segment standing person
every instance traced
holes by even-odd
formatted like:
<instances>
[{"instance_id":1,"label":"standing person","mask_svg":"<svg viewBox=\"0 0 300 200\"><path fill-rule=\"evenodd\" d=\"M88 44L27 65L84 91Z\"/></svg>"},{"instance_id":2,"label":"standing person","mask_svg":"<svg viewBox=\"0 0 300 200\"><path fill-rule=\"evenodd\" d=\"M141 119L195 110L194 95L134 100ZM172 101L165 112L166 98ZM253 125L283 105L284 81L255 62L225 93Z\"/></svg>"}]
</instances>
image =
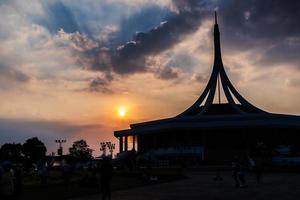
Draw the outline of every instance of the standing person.
<instances>
[{"instance_id":1,"label":"standing person","mask_svg":"<svg viewBox=\"0 0 300 200\"><path fill-rule=\"evenodd\" d=\"M241 166L240 165L238 157L234 157L233 161L232 162L232 175L235 182L235 187L238 188L240 187L239 175Z\"/></svg>"},{"instance_id":2,"label":"standing person","mask_svg":"<svg viewBox=\"0 0 300 200\"><path fill-rule=\"evenodd\" d=\"M261 181L262 176L263 172L263 162L261 158L257 158L256 160L256 164L254 170L256 178L257 183L260 183Z\"/></svg>"},{"instance_id":3,"label":"standing person","mask_svg":"<svg viewBox=\"0 0 300 200\"><path fill-rule=\"evenodd\" d=\"M103 161L103 163L100 168L100 182L101 186L102 200L107 200L105 199L111 200L111 181L113 173L113 167L109 158L105 157Z\"/></svg>"},{"instance_id":4,"label":"standing person","mask_svg":"<svg viewBox=\"0 0 300 200\"><path fill-rule=\"evenodd\" d=\"M216 172L216 174L213 180L216 181L222 181L223 179L221 175L220 169L219 168Z\"/></svg>"},{"instance_id":5,"label":"standing person","mask_svg":"<svg viewBox=\"0 0 300 200\"><path fill-rule=\"evenodd\" d=\"M253 172L256 166L256 164L255 160L250 157L248 157L248 159L250 170L253 170Z\"/></svg>"},{"instance_id":6,"label":"standing person","mask_svg":"<svg viewBox=\"0 0 300 200\"><path fill-rule=\"evenodd\" d=\"M38 164L37 168L39 177L40 177L40 182L41 186L46 186L47 182L47 167L41 160Z\"/></svg>"},{"instance_id":7,"label":"standing person","mask_svg":"<svg viewBox=\"0 0 300 200\"><path fill-rule=\"evenodd\" d=\"M23 175L23 171L22 166L18 165L15 167L14 174L14 193L15 199L19 199L21 195L22 189Z\"/></svg>"},{"instance_id":8,"label":"standing person","mask_svg":"<svg viewBox=\"0 0 300 200\"><path fill-rule=\"evenodd\" d=\"M5 198L3 196L3 191L2 193L3 187L2 181L3 183L2 179L3 180L2 178L4 173L4 167L3 169L1 162L0 164L0 199L1 199Z\"/></svg>"},{"instance_id":9,"label":"standing person","mask_svg":"<svg viewBox=\"0 0 300 200\"><path fill-rule=\"evenodd\" d=\"M2 175L0 181L0 197L3 197L1 198L9 200L13 198L14 190L14 182L13 173L12 173L10 165L6 164L8 165L4 165L3 168L4 173Z\"/></svg>"},{"instance_id":10,"label":"standing person","mask_svg":"<svg viewBox=\"0 0 300 200\"><path fill-rule=\"evenodd\" d=\"M4 170L1 164L0 165L0 180L2 176L4 174Z\"/></svg>"},{"instance_id":11,"label":"standing person","mask_svg":"<svg viewBox=\"0 0 300 200\"><path fill-rule=\"evenodd\" d=\"M64 186L67 188L69 187L70 182L72 175L71 165L69 164L67 160L64 160L62 163L62 173Z\"/></svg>"},{"instance_id":12,"label":"standing person","mask_svg":"<svg viewBox=\"0 0 300 200\"><path fill-rule=\"evenodd\" d=\"M240 185L241 189L242 188L246 187L246 177L245 179L247 168L248 166L246 161L244 159L241 163L240 161L240 169L238 173L238 177Z\"/></svg>"}]
</instances>

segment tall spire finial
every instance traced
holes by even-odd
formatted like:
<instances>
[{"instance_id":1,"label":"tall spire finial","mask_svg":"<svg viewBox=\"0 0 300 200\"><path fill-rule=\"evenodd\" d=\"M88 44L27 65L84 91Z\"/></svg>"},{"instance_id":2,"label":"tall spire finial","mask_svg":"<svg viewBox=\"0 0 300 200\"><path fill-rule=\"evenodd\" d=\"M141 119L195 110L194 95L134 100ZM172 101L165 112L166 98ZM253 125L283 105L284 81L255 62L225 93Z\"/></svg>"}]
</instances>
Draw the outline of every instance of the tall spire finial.
<instances>
[{"instance_id":1,"label":"tall spire finial","mask_svg":"<svg viewBox=\"0 0 300 200\"><path fill-rule=\"evenodd\" d=\"M206 86L203 92L200 96L195 102L195 103L182 113L177 116L197 116L201 115L210 114L211 111L215 112L214 108L209 108L214 104L214 100L216 89L218 90L219 104L221 104L221 86L224 93L224 98L223 102L227 100L229 106L232 110L232 113L244 114L261 113L267 113L259 109L254 106L241 96L238 92L234 87L227 76L222 60L221 52L220 39L220 34L217 19L217 10L215 10L215 16L214 33L213 31L214 39L214 62L213 66L212 73ZM220 107L220 112L223 112L223 107ZM226 107L226 113L231 113Z\"/></svg>"},{"instance_id":2,"label":"tall spire finial","mask_svg":"<svg viewBox=\"0 0 300 200\"><path fill-rule=\"evenodd\" d=\"M215 11L215 24L219 24L217 22L217 11Z\"/></svg>"}]
</instances>

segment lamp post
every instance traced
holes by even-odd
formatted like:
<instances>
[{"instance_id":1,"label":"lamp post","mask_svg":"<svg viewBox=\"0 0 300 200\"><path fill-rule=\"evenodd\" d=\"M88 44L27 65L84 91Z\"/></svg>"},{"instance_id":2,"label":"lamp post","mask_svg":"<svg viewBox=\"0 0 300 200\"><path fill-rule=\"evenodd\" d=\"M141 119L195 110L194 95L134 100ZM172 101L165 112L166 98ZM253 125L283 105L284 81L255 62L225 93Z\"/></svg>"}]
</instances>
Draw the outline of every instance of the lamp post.
<instances>
[{"instance_id":1,"label":"lamp post","mask_svg":"<svg viewBox=\"0 0 300 200\"><path fill-rule=\"evenodd\" d=\"M107 146L106 142L100 142L100 151L104 152L102 153L102 157L103 155L105 158L106 154L106 150Z\"/></svg>"},{"instance_id":2,"label":"lamp post","mask_svg":"<svg viewBox=\"0 0 300 200\"><path fill-rule=\"evenodd\" d=\"M111 142L107 142L106 144L110 152L111 158L113 158L113 152L115 148L115 144Z\"/></svg>"},{"instance_id":3,"label":"lamp post","mask_svg":"<svg viewBox=\"0 0 300 200\"><path fill-rule=\"evenodd\" d=\"M111 142L100 142L100 151L104 152L102 154L102 156L106 156L106 154L107 148L108 150L112 159L113 155L113 151L115 150L115 144Z\"/></svg>"},{"instance_id":4,"label":"lamp post","mask_svg":"<svg viewBox=\"0 0 300 200\"><path fill-rule=\"evenodd\" d=\"M64 155L63 154L63 149L62 144L65 143L66 143L66 139L60 140L62 139L59 139L54 141L59 144L59 149L58 147L57 154L60 156Z\"/></svg>"}]
</instances>

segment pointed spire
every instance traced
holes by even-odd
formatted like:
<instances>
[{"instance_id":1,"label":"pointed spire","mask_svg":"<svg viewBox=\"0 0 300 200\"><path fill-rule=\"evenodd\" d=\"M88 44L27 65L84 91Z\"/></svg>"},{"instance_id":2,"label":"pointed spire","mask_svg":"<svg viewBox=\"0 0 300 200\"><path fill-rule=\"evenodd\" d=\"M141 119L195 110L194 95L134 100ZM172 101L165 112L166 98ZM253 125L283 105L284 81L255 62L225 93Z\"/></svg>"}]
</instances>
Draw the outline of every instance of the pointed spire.
<instances>
[{"instance_id":1,"label":"pointed spire","mask_svg":"<svg viewBox=\"0 0 300 200\"><path fill-rule=\"evenodd\" d=\"M217 25L218 24L217 19L217 11L215 11L215 25Z\"/></svg>"},{"instance_id":2,"label":"pointed spire","mask_svg":"<svg viewBox=\"0 0 300 200\"><path fill-rule=\"evenodd\" d=\"M214 50L215 54L214 65L216 65L216 67L223 65L222 62L221 52L220 41L220 34L218 24L217 17L217 13L215 10L215 17L214 34Z\"/></svg>"},{"instance_id":3,"label":"pointed spire","mask_svg":"<svg viewBox=\"0 0 300 200\"><path fill-rule=\"evenodd\" d=\"M212 73L206 86L203 92L200 96L195 102L195 103L182 113L178 116L202 115L207 113L209 109L214 103L213 103L215 95L216 89L218 90L219 104L221 104L221 98L220 91L222 86L223 91L229 107L233 109L233 113L243 114L260 113L267 113L254 106L241 96L231 83L225 71L224 66L222 61L220 39L220 33L218 25L217 17L217 13L215 10L214 38L214 62L213 66ZM220 114L224 111L220 110Z\"/></svg>"}]
</instances>

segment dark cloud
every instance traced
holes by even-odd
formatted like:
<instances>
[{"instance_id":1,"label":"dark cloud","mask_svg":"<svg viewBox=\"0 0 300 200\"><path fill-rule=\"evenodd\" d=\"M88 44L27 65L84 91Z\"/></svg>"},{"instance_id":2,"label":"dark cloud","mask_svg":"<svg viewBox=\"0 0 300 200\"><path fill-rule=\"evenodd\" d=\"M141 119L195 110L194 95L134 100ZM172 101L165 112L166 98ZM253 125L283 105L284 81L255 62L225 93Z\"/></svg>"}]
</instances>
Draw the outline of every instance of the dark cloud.
<instances>
[{"instance_id":1,"label":"dark cloud","mask_svg":"<svg viewBox=\"0 0 300 200\"><path fill-rule=\"evenodd\" d=\"M163 80L168 80L175 79L179 77L179 73L172 68L168 67L164 67L160 69L156 72L157 77Z\"/></svg>"},{"instance_id":2,"label":"dark cloud","mask_svg":"<svg viewBox=\"0 0 300 200\"><path fill-rule=\"evenodd\" d=\"M3 89L10 89L13 87L19 86L22 84L24 84L30 81L30 76L29 76L15 67L9 64L4 63L0 63L0 88Z\"/></svg>"},{"instance_id":3,"label":"dark cloud","mask_svg":"<svg viewBox=\"0 0 300 200\"><path fill-rule=\"evenodd\" d=\"M287 41L284 41L277 44L275 44L265 52L263 57L257 62L262 65L267 66L281 65L288 64L300 67L300 59L299 55L300 49L300 45L299 43L298 45L296 41L292 41L292 43L291 43Z\"/></svg>"},{"instance_id":4,"label":"dark cloud","mask_svg":"<svg viewBox=\"0 0 300 200\"><path fill-rule=\"evenodd\" d=\"M277 0L250 0L248 1L221 1L216 5L219 9L220 21L223 43L226 48L235 51L240 51L254 48L261 53L261 60L258 60L256 64L263 65L273 65L285 63L300 64L300 58L295 55L300 49L300 45L291 45L289 38L300 38L300 28L299 24L300 14L300 1L296 0L285 1Z\"/></svg>"},{"instance_id":5,"label":"dark cloud","mask_svg":"<svg viewBox=\"0 0 300 200\"><path fill-rule=\"evenodd\" d=\"M113 92L109 87L110 84L113 79L113 76L110 74L105 74L105 76L103 77L98 77L90 81L88 91L95 92L105 93L108 94L112 94Z\"/></svg>"},{"instance_id":6,"label":"dark cloud","mask_svg":"<svg viewBox=\"0 0 300 200\"><path fill-rule=\"evenodd\" d=\"M13 80L18 82L25 83L29 81L30 79L30 77L26 74L19 70L12 67L6 66L5 67L0 64L0 68L1 76L5 76L5 77Z\"/></svg>"},{"instance_id":7,"label":"dark cloud","mask_svg":"<svg viewBox=\"0 0 300 200\"><path fill-rule=\"evenodd\" d=\"M32 120L16 119L10 119L0 118L0 132L5 134L7 138L5 139L13 138L17 136L21 139L28 137L35 136L39 136L44 137L49 134L51 135L58 136L62 134L62 133L67 135L64 136L68 136L68 134L71 134L79 130L81 128L74 125L66 124L62 122L50 121L42 121L40 120L36 121Z\"/></svg>"},{"instance_id":8,"label":"dark cloud","mask_svg":"<svg viewBox=\"0 0 300 200\"><path fill-rule=\"evenodd\" d=\"M112 57L112 50L106 47L103 47L100 41L95 40L88 37L87 35L79 33L80 32L76 32L68 35L71 44L68 44L72 51L76 59L77 63L85 69L87 70L96 71L108 72L112 71L111 61ZM57 44L62 47L64 47L65 43L59 44L61 43Z\"/></svg>"},{"instance_id":9,"label":"dark cloud","mask_svg":"<svg viewBox=\"0 0 300 200\"><path fill-rule=\"evenodd\" d=\"M97 128L99 129L103 127L97 124L79 125L71 124L63 122L57 121L33 120L18 119L14 119L0 118L0 145L6 143L18 142L23 143L27 139L32 137L36 137L40 138L44 142L45 142L47 147L51 147L55 146L54 139L67 139L67 140L71 139L81 131L88 131L88 130Z\"/></svg>"},{"instance_id":10,"label":"dark cloud","mask_svg":"<svg viewBox=\"0 0 300 200\"><path fill-rule=\"evenodd\" d=\"M177 14L161 24L147 32L140 32L135 35L132 41L124 45L119 47L117 52L116 59L114 59L115 65L114 70L119 73L125 74L130 73L137 71L145 71L147 66L146 59L147 56L156 55L160 53L165 50L170 48L177 43L182 40L183 36L189 33L196 31L199 27L205 13L201 6L204 5L199 1L195 1L191 0L189 1L175 1L175 3L178 7L178 14Z\"/></svg>"},{"instance_id":11,"label":"dark cloud","mask_svg":"<svg viewBox=\"0 0 300 200\"><path fill-rule=\"evenodd\" d=\"M157 26L160 22L165 21L175 15L175 13L166 8L162 8L158 6L154 6L150 5L139 11L123 19L122 20L120 24L119 32L116 33L115 37L115 41L113 41L114 47L116 47L123 43L125 43L130 40L131 40L133 35L134 35L138 32L141 32L146 30L150 30Z\"/></svg>"},{"instance_id":12,"label":"dark cloud","mask_svg":"<svg viewBox=\"0 0 300 200\"><path fill-rule=\"evenodd\" d=\"M170 12L166 15L167 21L161 22L160 25L146 32L140 32L136 33L131 41L114 49L107 44L104 44L99 41L88 38L82 34L72 34L72 38L71 41L75 44L74 53L77 57L78 63L86 69L105 72L114 72L123 75L131 74L139 72L145 72L149 70L149 67L147 61L147 57L159 54L163 51L168 49L180 41L189 33L196 31L203 19L204 13L201 7L202 5L201 1L190 0L188 1L173 1L179 12L170 14ZM146 16L155 11L151 10L145 10L146 14L142 11L135 16L141 16L143 12ZM124 24L123 28L128 28L128 25ZM126 30L121 30L120 33L124 32ZM141 26L138 28L146 28Z\"/></svg>"},{"instance_id":13,"label":"dark cloud","mask_svg":"<svg viewBox=\"0 0 300 200\"><path fill-rule=\"evenodd\" d=\"M229 29L231 29L235 32L230 32L235 36L239 34L249 36L252 38L257 38L269 40L278 39L288 36L299 35L300 31L300 28L297 21L300 17L299 8L300 10L300 2L296 0L290 0L288 3L284 1L278 0L253 0L249 1L222 1L219 7L222 18L222 22L224 22L224 26Z\"/></svg>"}]
</instances>

